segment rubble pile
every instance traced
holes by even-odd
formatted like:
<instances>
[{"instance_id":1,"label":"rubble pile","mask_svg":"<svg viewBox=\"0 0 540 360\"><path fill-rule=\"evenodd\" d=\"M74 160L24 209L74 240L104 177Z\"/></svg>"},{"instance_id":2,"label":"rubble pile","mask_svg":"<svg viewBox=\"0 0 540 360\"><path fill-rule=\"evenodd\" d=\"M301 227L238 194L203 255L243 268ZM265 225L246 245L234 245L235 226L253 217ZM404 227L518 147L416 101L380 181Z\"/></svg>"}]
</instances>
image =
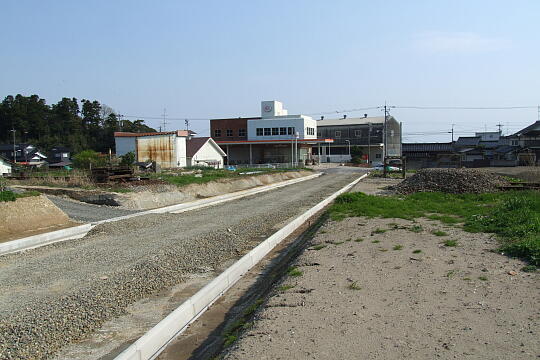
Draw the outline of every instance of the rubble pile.
<instances>
[{"instance_id":1,"label":"rubble pile","mask_svg":"<svg viewBox=\"0 0 540 360\"><path fill-rule=\"evenodd\" d=\"M402 194L409 194L417 192L441 192L457 194L464 193L481 193L497 191L499 186L506 185L509 183L503 178L490 172L474 169L422 169L412 176L395 186L394 190Z\"/></svg>"}]
</instances>

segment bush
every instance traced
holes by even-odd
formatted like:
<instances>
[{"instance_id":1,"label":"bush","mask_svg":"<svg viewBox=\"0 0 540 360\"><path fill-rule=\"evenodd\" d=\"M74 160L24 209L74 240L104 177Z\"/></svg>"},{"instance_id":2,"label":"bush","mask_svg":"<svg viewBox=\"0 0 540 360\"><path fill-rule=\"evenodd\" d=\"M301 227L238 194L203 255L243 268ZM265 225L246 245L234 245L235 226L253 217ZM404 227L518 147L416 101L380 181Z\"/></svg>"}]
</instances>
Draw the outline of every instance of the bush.
<instances>
[{"instance_id":1,"label":"bush","mask_svg":"<svg viewBox=\"0 0 540 360\"><path fill-rule=\"evenodd\" d=\"M0 191L0 202L15 201L17 197L16 194L11 191Z\"/></svg>"},{"instance_id":2,"label":"bush","mask_svg":"<svg viewBox=\"0 0 540 360\"><path fill-rule=\"evenodd\" d=\"M92 150L84 150L73 156L73 163L75 167L85 169L89 169L89 168L105 166L107 160L100 156L100 154Z\"/></svg>"},{"instance_id":3,"label":"bush","mask_svg":"<svg viewBox=\"0 0 540 360\"><path fill-rule=\"evenodd\" d=\"M123 166L131 167L134 164L135 160L135 153L131 151L122 156L121 158L120 165Z\"/></svg>"}]
</instances>

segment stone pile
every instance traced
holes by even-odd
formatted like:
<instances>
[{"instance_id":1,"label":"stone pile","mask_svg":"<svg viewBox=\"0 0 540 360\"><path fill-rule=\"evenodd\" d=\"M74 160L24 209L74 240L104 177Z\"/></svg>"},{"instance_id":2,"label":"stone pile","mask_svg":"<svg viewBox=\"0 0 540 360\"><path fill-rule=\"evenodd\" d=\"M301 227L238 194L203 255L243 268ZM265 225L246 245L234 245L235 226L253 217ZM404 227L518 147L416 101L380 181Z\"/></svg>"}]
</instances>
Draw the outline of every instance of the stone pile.
<instances>
[{"instance_id":1,"label":"stone pile","mask_svg":"<svg viewBox=\"0 0 540 360\"><path fill-rule=\"evenodd\" d=\"M441 192L457 194L466 193L481 193L497 191L499 186L504 185L508 183L505 179L492 173L476 169L422 169L412 176L395 186L394 190L402 194L409 194L417 192Z\"/></svg>"}]
</instances>

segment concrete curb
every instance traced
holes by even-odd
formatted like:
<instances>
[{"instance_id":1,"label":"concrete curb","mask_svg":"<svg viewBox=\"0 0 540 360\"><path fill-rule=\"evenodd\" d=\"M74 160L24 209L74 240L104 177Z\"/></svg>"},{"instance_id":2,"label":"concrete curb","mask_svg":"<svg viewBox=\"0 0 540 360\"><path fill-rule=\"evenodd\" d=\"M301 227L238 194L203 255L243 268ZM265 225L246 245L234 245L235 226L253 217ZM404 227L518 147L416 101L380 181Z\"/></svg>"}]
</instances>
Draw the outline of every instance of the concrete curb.
<instances>
[{"instance_id":1,"label":"concrete curb","mask_svg":"<svg viewBox=\"0 0 540 360\"><path fill-rule=\"evenodd\" d=\"M104 223L113 222L140 216L151 214L170 213L179 213L199 209L263 192L319 177L323 173L318 173L273 184L240 191L217 196L185 203L163 207L100 221L73 227L40 234L16 240L0 243L0 256L6 254L30 249L62 241L81 238L85 236L89 231L97 225Z\"/></svg>"},{"instance_id":2,"label":"concrete curb","mask_svg":"<svg viewBox=\"0 0 540 360\"><path fill-rule=\"evenodd\" d=\"M214 279L176 309L115 358L115 360L140 360L155 359L171 341L200 316L247 272L263 258L279 243L293 232L312 216L329 204L339 195L347 191L369 174L365 174L360 177L316 205L289 223L257 246Z\"/></svg>"}]
</instances>

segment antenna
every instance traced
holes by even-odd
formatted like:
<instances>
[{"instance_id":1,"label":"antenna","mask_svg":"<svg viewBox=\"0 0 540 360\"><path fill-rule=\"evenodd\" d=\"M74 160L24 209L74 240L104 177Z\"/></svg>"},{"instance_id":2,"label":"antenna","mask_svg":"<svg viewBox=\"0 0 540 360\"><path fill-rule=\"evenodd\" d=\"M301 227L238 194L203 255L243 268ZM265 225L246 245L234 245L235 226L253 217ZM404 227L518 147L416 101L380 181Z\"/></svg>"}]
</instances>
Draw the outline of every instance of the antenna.
<instances>
[{"instance_id":1,"label":"antenna","mask_svg":"<svg viewBox=\"0 0 540 360\"><path fill-rule=\"evenodd\" d=\"M502 132L502 127L505 125L498 123L500 124L495 125L499 128L499 133L501 136Z\"/></svg>"},{"instance_id":2,"label":"antenna","mask_svg":"<svg viewBox=\"0 0 540 360\"><path fill-rule=\"evenodd\" d=\"M185 123L186 129L188 132L189 134L189 120L187 119L185 119Z\"/></svg>"}]
</instances>

